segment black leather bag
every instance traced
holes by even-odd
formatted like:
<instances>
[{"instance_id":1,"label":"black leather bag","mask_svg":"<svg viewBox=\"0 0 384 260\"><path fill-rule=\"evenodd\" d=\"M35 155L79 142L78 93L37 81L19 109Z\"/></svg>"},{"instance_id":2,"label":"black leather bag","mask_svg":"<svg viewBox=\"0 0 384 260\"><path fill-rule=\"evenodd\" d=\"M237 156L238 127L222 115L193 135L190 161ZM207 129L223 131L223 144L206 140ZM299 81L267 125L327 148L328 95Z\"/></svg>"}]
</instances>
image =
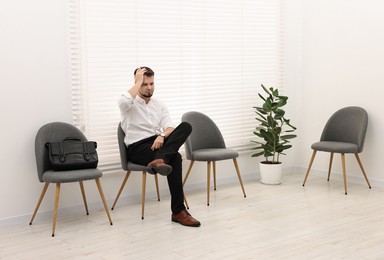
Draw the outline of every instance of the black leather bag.
<instances>
[{"instance_id":1,"label":"black leather bag","mask_svg":"<svg viewBox=\"0 0 384 260\"><path fill-rule=\"evenodd\" d=\"M83 169L96 168L98 164L98 157L96 149L97 147L97 143L92 141L83 141L80 139L72 138L68 138L60 142L55 142L47 143L46 145L48 149L49 159L53 170L58 171L70 170Z\"/></svg>"}]
</instances>

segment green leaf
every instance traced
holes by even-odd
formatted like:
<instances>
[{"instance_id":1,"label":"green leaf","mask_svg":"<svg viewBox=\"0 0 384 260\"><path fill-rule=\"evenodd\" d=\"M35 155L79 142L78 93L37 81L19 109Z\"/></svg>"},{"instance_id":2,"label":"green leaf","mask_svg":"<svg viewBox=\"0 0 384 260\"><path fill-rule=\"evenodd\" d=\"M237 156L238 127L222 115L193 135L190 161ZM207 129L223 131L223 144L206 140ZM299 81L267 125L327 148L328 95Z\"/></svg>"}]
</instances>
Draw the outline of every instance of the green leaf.
<instances>
[{"instance_id":1,"label":"green leaf","mask_svg":"<svg viewBox=\"0 0 384 260\"><path fill-rule=\"evenodd\" d=\"M258 96L264 101L267 100L259 93L258 92Z\"/></svg>"},{"instance_id":2,"label":"green leaf","mask_svg":"<svg viewBox=\"0 0 384 260\"><path fill-rule=\"evenodd\" d=\"M298 136L291 134L293 135L288 135L280 136L280 138L285 140L290 139L292 139Z\"/></svg>"},{"instance_id":3,"label":"green leaf","mask_svg":"<svg viewBox=\"0 0 384 260\"><path fill-rule=\"evenodd\" d=\"M268 95L272 95L271 94L266 87L262 84L261 85L261 86Z\"/></svg>"},{"instance_id":4,"label":"green leaf","mask_svg":"<svg viewBox=\"0 0 384 260\"><path fill-rule=\"evenodd\" d=\"M257 112L255 113L260 116L260 117L266 121L266 117L264 117L261 113ZM266 114L266 113L265 112L265 114Z\"/></svg>"},{"instance_id":5,"label":"green leaf","mask_svg":"<svg viewBox=\"0 0 384 260\"><path fill-rule=\"evenodd\" d=\"M257 118L256 119L256 120L263 124L267 124L268 123L264 120Z\"/></svg>"},{"instance_id":6,"label":"green leaf","mask_svg":"<svg viewBox=\"0 0 384 260\"><path fill-rule=\"evenodd\" d=\"M251 150L260 150L264 148L261 146L257 147L256 147Z\"/></svg>"},{"instance_id":7,"label":"green leaf","mask_svg":"<svg viewBox=\"0 0 384 260\"><path fill-rule=\"evenodd\" d=\"M279 89L274 89L273 87L269 87L271 88L269 89L272 95L275 97L279 95L278 90Z\"/></svg>"},{"instance_id":8,"label":"green leaf","mask_svg":"<svg viewBox=\"0 0 384 260\"><path fill-rule=\"evenodd\" d=\"M259 153L252 154L252 157L257 157L265 154L264 153L263 151L261 152L257 152Z\"/></svg>"}]
</instances>

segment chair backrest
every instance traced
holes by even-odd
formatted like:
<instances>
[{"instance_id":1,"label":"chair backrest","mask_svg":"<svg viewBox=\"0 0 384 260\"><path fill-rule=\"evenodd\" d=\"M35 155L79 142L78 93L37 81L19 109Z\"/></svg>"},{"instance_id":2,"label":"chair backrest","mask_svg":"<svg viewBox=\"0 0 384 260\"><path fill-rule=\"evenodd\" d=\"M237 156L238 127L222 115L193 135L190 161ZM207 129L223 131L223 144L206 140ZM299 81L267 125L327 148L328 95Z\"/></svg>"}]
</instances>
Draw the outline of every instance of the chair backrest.
<instances>
[{"instance_id":1,"label":"chair backrest","mask_svg":"<svg viewBox=\"0 0 384 260\"><path fill-rule=\"evenodd\" d=\"M48 156L48 150L46 147L46 143L51 142L58 142L62 141L66 138L72 137L73 138L77 138L82 140L87 141L86 137L78 128L71 124L62 122L52 122L44 125L39 129L36 135L35 142L35 154L37 169L38 177L40 182L43 182L42 177L46 171L51 169Z\"/></svg>"},{"instance_id":2,"label":"chair backrest","mask_svg":"<svg viewBox=\"0 0 384 260\"><path fill-rule=\"evenodd\" d=\"M186 156L190 161L192 158L191 154L194 151L202 149L217 148L226 148L225 142L221 133L219 129L215 123L206 115L202 113L193 111L183 114L182 118L182 122L187 122L191 124L192 128L192 132L185 143Z\"/></svg>"},{"instance_id":3,"label":"chair backrest","mask_svg":"<svg viewBox=\"0 0 384 260\"><path fill-rule=\"evenodd\" d=\"M120 158L122 169L127 170L128 170L127 166L128 160L127 154L128 156L128 154L126 145L124 141L125 137L125 133L121 127L121 121L118 126L117 132L119 149L120 153Z\"/></svg>"},{"instance_id":4,"label":"chair backrest","mask_svg":"<svg viewBox=\"0 0 384 260\"><path fill-rule=\"evenodd\" d=\"M356 144L358 146L358 150L359 154L363 150L365 137L368 124L368 114L363 108L354 106L350 106L341 109L337 111L330 117L325 126L322 133L320 141L332 141L352 143Z\"/></svg>"}]
</instances>

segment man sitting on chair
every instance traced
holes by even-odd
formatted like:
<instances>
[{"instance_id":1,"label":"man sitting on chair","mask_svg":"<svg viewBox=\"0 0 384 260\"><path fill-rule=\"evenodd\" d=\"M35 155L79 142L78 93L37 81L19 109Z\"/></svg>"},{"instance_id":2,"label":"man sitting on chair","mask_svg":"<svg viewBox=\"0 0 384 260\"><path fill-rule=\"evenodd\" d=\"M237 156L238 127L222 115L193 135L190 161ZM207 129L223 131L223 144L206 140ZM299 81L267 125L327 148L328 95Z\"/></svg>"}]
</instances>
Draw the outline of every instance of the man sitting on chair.
<instances>
[{"instance_id":1,"label":"man sitting on chair","mask_svg":"<svg viewBox=\"0 0 384 260\"><path fill-rule=\"evenodd\" d=\"M163 103L156 99L151 98L154 92L154 73L149 67L141 67L134 71L135 84L126 92L122 94L118 102L121 114L121 127L126 134L125 141L126 146L127 144L129 160L136 164L147 165L147 171L151 174L159 174L167 177L168 184L171 196L171 209L172 213L171 220L186 226L199 227L201 223L191 216L186 209L184 202L184 195L182 181L182 158L178 151L180 147L186 140L192 131L192 126L188 123L182 123L175 128L171 120L168 110Z\"/></svg>"}]
</instances>

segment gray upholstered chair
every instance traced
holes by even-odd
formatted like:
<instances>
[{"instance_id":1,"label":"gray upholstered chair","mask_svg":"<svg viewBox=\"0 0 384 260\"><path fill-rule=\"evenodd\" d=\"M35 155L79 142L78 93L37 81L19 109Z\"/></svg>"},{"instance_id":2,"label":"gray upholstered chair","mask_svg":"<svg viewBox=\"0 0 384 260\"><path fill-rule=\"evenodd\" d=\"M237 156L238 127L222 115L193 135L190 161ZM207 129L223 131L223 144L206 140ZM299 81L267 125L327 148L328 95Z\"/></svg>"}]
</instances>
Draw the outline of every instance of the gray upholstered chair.
<instances>
[{"instance_id":1,"label":"gray upholstered chair","mask_svg":"<svg viewBox=\"0 0 384 260\"><path fill-rule=\"evenodd\" d=\"M309 173L317 151L330 152L330 158L327 181L329 181L333 158L334 153L340 153L344 180L344 185L345 195L347 192L345 158L345 154L352 153L354 154L364 176L369 188L371 187L358 154L363 151L365 137L368 124L368 114L362 107L350 106L341 109L335 112L328 120L324 128L319 142L314 143L311 147L313 151L312 155L304 181L303 186L305 185Z\"/></svg>"},{"instance_id":2,"label":"gray upholstered chair","mask_svg":"<svg viewBox=\"0 0 384 260\"><path fill-rule=\"evenodd\" d=\"M131 171L138 171L142 172L142 219L144 219L145 198L146 186L147 167L142 165L132 163L132 162L128 161L127 148L124 142L125 134L121 127L121 123L119 123L117 130L117 134L120 154L121 164L122 169L126 171L126 174L111 209L113 210L130 175ZM158 175L156 174L154 175L155 181L158 201L160 201L160 198L158 182Z\"/></svg>"},{"instance_id":3,"label":"gray upholstered chair","mask_svg":"<svg viewBox=\"0 0 384 260\"><path fill-rule=\"evenodd\" d=\"M213 167L214 190L216 190L216 161L232 159L234 163L239 181L243 192L244 197L246 197L245 191L236 157L240 156L238 152L232 149L226 147L222 134L216 124L206 115L199 112L192 111L185 113L182 117L182 121L190 123L192 126L192 132L186 141L185 146L186 155L187 159L191 161L182 185L185 185L192 168L195 161L202 161L207 162L207 204L209 207L210 197L210 183L211 163Z\"/></svg>"},{"instance_id":4,"label":"gray upholstered chair","mask_svg":"<svg viewBox=\"0 0 384 260\"><path fill-rule=\"evenodd\" d=\"M48 150L46 147L46 143L51 142L59 142L68 137L81 139L84 140L88 140L78 128L70 124L61 122L54 122L43 125L37 132L35 140L35 153L38 177L39 181L45 183L31 219L30 224L31 226L33 221L50 183L56 183L56 190L53 221L52 232L53 237L55 235L55 231L61 183L79 182L87 216L89 213L84 188L83 181L88 180L95 180L106 212L110 223L112 226L112 221L109 212L101 185L100 179L103 174L98 168L64 171L55 171L51 169L48 156Z\"/></svg>"}]
</instances>

